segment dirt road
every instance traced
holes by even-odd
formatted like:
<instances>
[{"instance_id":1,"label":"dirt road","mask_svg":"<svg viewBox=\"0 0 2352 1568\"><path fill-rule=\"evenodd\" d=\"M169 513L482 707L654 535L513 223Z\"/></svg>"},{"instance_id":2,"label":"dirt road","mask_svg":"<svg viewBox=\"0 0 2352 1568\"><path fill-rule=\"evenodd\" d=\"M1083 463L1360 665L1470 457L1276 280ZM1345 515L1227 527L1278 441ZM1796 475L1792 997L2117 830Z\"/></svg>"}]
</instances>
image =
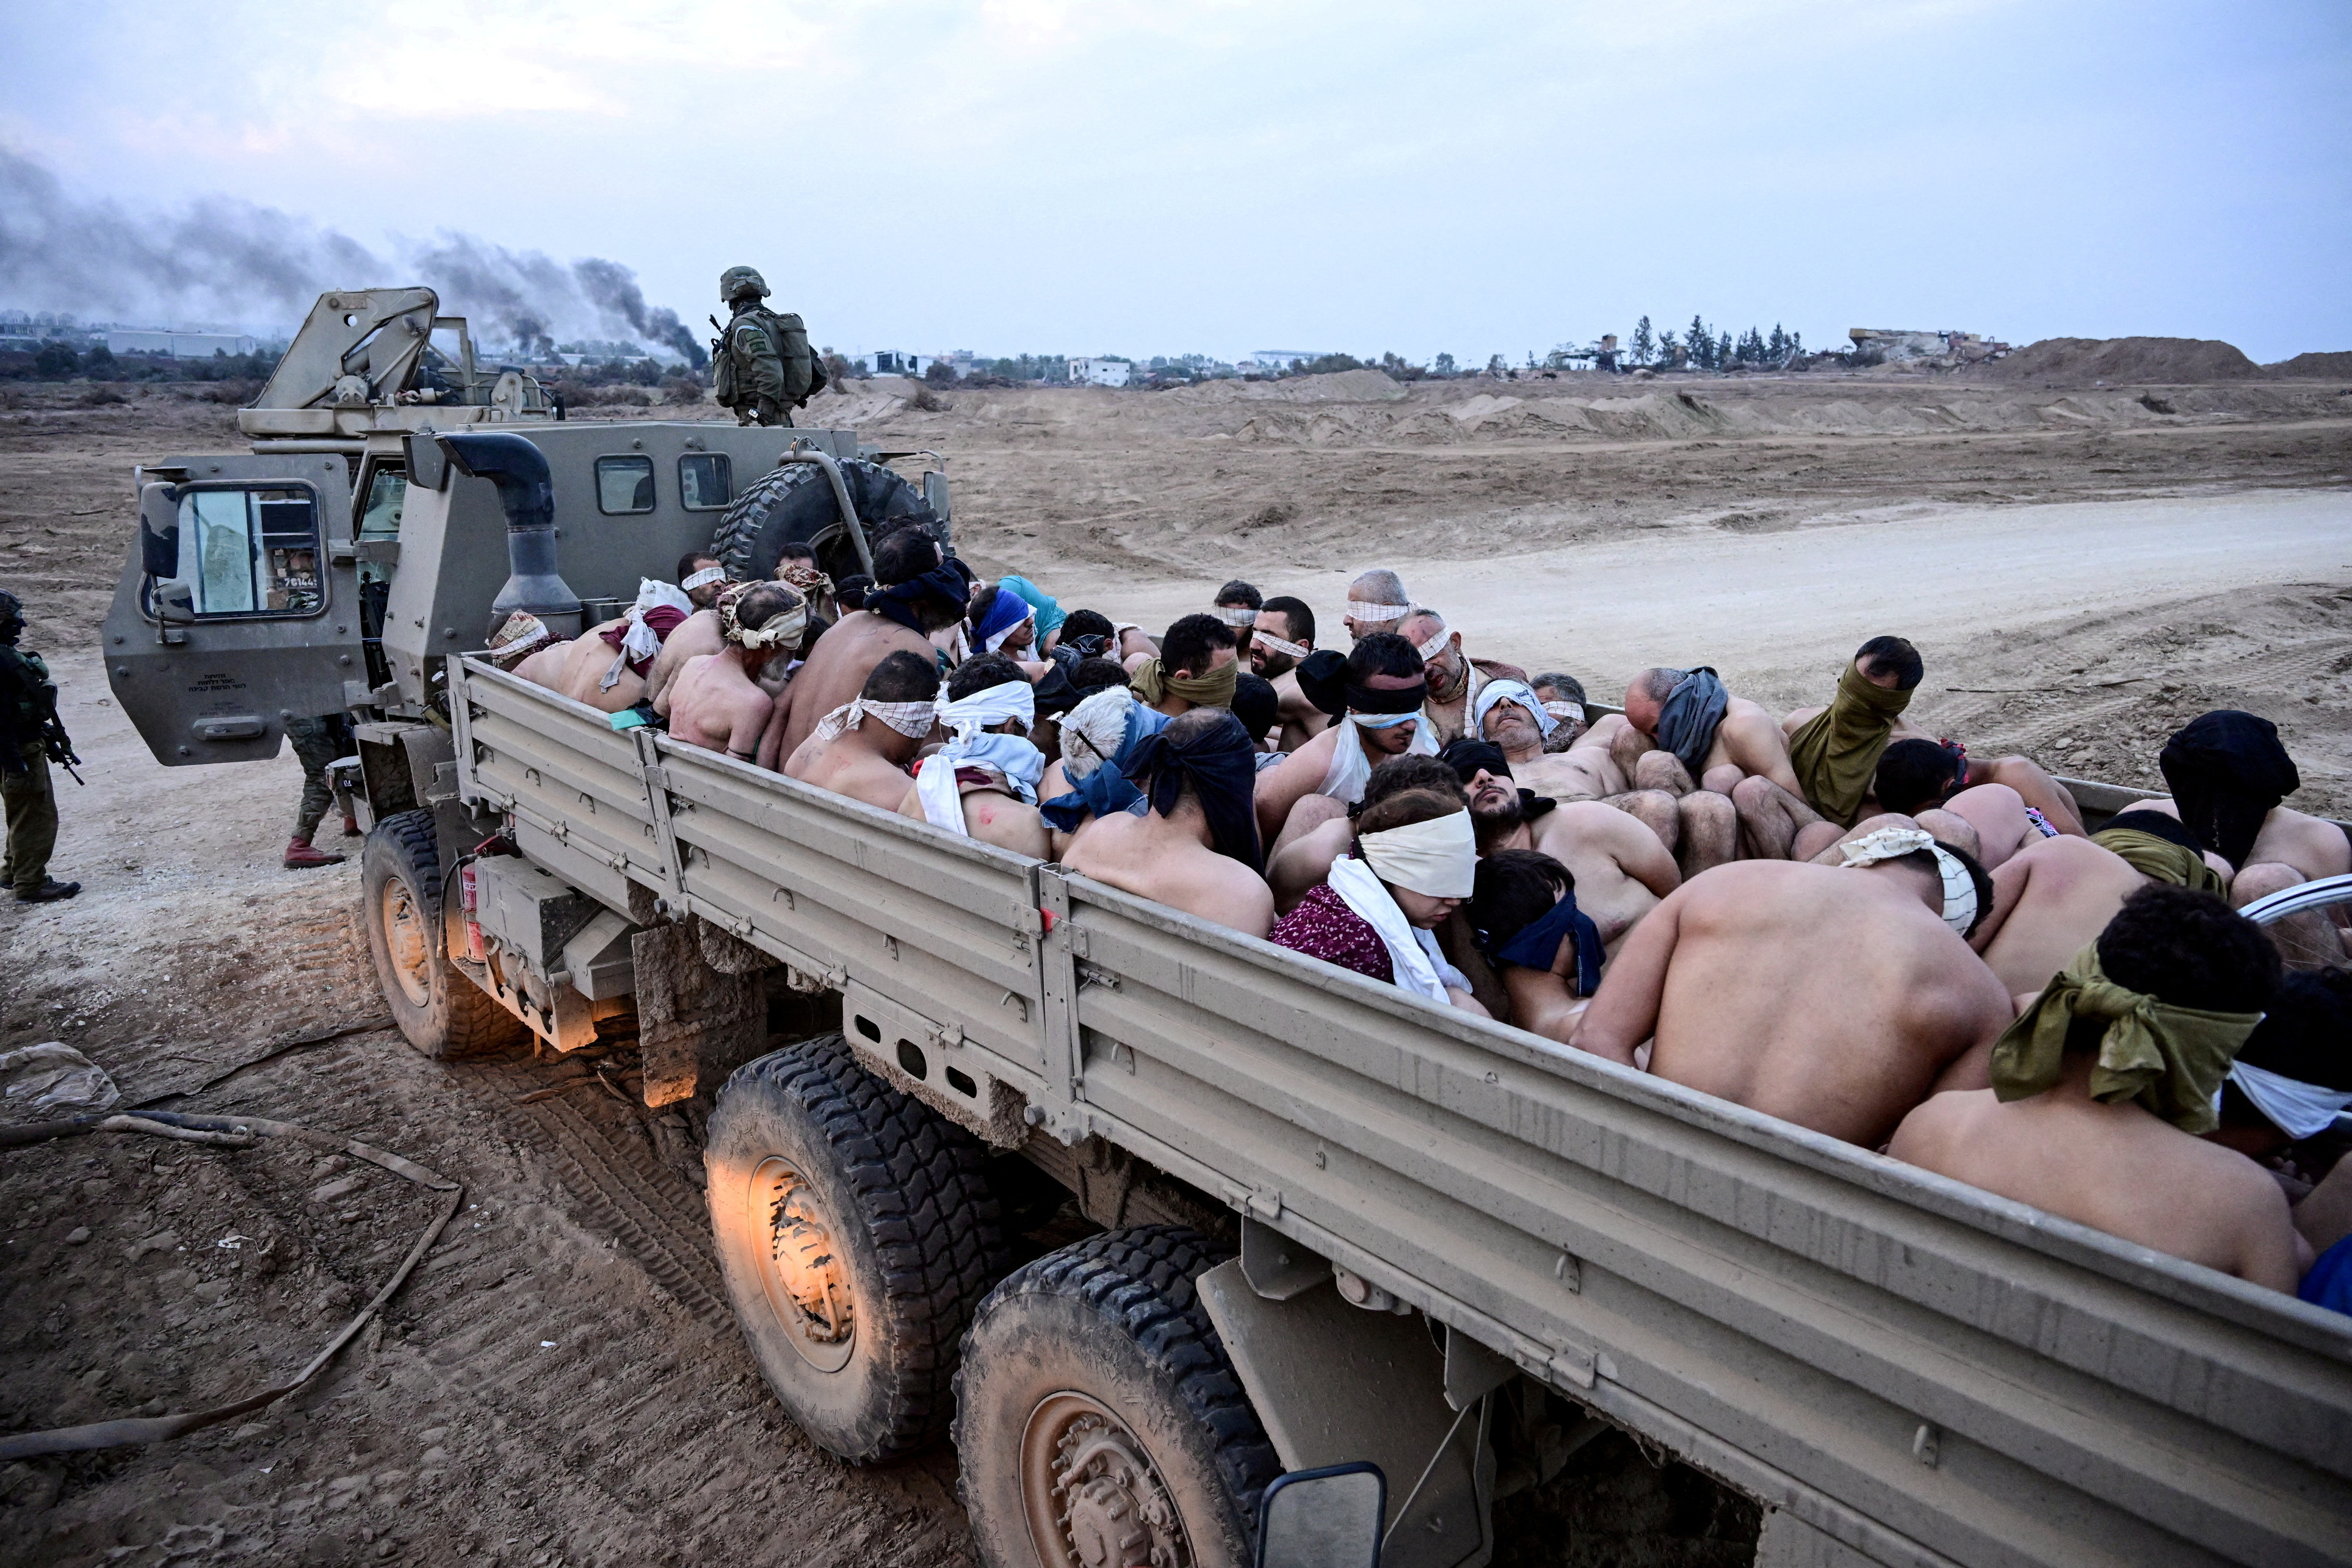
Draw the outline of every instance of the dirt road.
<instances>
[{"instance_id":1,"label":"dirt road","mask_svg":"<svg viewBox=\"0 0 2352 1568\"><path fill-rule=\"evenodd\" d=\"M2352 810L2352 433L2332 385L2145 390L1934 386L1861 380L1777 388L1709 382L1692 407L1670 389L1389 388L1378 379L1174 394L957 392L951 413L917 413L878 382L817 412L883 439L951 452L961 548L986 570L1024 570L1063 597L1163 625L1233 574L1313 599L1334 639L1346 575L1381 559L1496 653L1577 673L1601 696L1643 663L1712 660L1739 689L1774 704L1817 700L1843 653L1872 631L1903 630L1927 648L1931 677L1915 713L1981 749L2024 748L2072 772L2150 784L2155 742L2206 706L2250 706L2279 719L2307 780L2297 805ZM383 1030L352 920L357 869L278 870L299 782L291 758L236 768L162 769L109 702L89 641L123 552L132 461L234 446L227 408L164 396L83 409L66 392L10 393L0 417L0 585L27 598L92 782L66 785L57 873L89 884L71 904L0 907L0 1048L59 1038L118 1071L130 1098L274 1116L365 1138L466 1182L470 1208L386 1318L310 1392L251 1421L156 1448L0 1469L0 1563L205 1562L961 1563L971 1560L946 1449L895 1471L854 1472L816 1451L780 1416L720 1307L700 1208L692 1125L621 1104L569 1064L427 1064ZM422 1216L407 1188L283 1149L193 1152L116 1137L0 1155L0 1429L24 1429L220 1398L304 1360L407 1246ZM1739 1563L1754 1527L1696 1475L1597 1444L1561 1483L1507 1504L1498 1563Z\"/></svg>"}]
</instances>

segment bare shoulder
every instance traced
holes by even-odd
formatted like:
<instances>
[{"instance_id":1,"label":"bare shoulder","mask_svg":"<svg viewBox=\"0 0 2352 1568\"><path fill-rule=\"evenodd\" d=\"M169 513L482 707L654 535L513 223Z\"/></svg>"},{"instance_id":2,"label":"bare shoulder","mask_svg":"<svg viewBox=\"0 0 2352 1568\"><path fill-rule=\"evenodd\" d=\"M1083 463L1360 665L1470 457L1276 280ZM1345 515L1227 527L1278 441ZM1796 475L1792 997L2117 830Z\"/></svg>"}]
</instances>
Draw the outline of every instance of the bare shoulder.
<instances>
[{"instance_id":1,"label":"bare shoulder","mask_svg":"<svg viewBox=\"0 0 2352 1568\"><path fill-rule=\"evenodd\" d=\"M1980 1119L1999 1103L1993 1090L1954 1091L1932 1094L1904 1116L1885 1151L1893 1158L1924 1168L1948 1174L1954 1151L1982 1145L1973 1132Z\"/></svg>"},{"instance_id":2,"label":"bare shoulder","mask_svg":"<svg viewBox=\"0 0 2352 1568\"><path fill-rule=\"evenodd\" d=\"M1773 711L1749 699L1733 696L1727 699L1726 711L1720 728L1738 736L1759 738L1774 737L1782 739L1780 719Z\"/></svg>"},{"instance_id":3,"label":"bare shoulder","mask_svg":"<svg viewBox=\"0 0 2352 1568\"><path fill-rule=\"evenodd\" d=\"M1333 750L1337 744L1339 727L1336 725L1313 737L1298 750L1291 754L1279 765L1258 775L1257 792L1261 794L1285 788L1296 788L1303 779L1308 789L1319 784L1328 769Z\"/></svg>"},{"instance_id":4,"label":"bare shoulder","mask_svg":"<svg viewBox=\"0 0 2352 1568\"><path fill-rule=\"evenodd\" d=\"M1539 838L1549 836L1542 830L1546 821L1555 825L1549 831L1570 834L1581 841L1610 844L1630 843L1634 836L1655 843L1655 836L1645 824L1627 811L1597 800L1563 801L1538 823Z\"/></svg>"},{"instance_id":5,"label":"bare shoulder","mask_svg":"<svg viewBox=\"0 0 2352 1568\"><path fill-rule=\"evenodd\" d=\"M1621 714L1604 716L1568 747L1570 752L1592 748L1606 748L1622 734L1631 728L1630 721Z\"/></svg>"}]
</instances>

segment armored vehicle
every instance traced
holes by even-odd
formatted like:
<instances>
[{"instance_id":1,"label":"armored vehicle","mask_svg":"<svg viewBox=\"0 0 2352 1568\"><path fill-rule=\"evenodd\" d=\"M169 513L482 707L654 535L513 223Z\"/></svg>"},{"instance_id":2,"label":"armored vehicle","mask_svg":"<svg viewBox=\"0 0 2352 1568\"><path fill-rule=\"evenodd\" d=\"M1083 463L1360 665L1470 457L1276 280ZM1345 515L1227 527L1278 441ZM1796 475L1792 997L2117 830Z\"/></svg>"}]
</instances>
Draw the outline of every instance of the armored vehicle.
<instances>
[{"instance_id":1,"label":"armored vehicle","mask_svg":"<svg viewBox=\"0 0 2352 1568\"><path fill-rule=\"evenodd\" d=\"M980 1554L992 1565L1247 1564L1274 1481L1369 1463L1331 1505L1358 1533L1353 1563L1478 1565L1492 1554L1495 1499L1549 1478L1596 1433L1622 1427L1764 1506L1759 1561L1774 1564L2326 1563L2352 1560L2352 1321L1233 933L1048 864L939 831L594 712L477 657L497 610L518 603L574 627L689 549L715 546L749 571L787 538L815 538L842 570L885 515L948 524L937 464L917 487L847 433L563 421L526 378L486 377L459 347L451 401L402 402L435 306L418 292L322 300L320 337L247 418L255 451L142 468L140 528L106 633L116 693L165 764L269 756L286 715L350 707L359 714L363 922L385 999L409 1042L436 1058L534 1042L559 1053L634 1028L649 1104L716 1103L706 1125L707 1196L721 1268L750 1344L781 1400L813 1438L853 1462L894 1460L953 1432ZM1097 1229L1014 1270L1007 1249L1043 1189ZM773 1050L768 1003L821 998L828 1027ZM2095 822L2133 792L2072 784Z\"/></svg>"}]
</instances>

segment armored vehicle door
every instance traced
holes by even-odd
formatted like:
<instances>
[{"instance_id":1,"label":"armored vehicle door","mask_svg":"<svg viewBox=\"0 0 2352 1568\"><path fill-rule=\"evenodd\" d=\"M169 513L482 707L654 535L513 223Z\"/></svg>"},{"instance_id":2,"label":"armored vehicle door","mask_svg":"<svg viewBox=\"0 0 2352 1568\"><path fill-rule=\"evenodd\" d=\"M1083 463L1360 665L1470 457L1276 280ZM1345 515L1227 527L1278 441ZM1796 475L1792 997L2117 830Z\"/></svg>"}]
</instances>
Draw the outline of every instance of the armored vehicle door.
<instances>
[{"instance_id":1,"label":"armored vehicle door","mask_svg":"<svg viewBox=\"0 0 2352 1568\"><path fill-rule=\"evenodd\" d=\"M112 692L159 761L168 766L268 758L278 753L288 718L340 713L368 697L348 461L341 455L282 454L191 457L138 470L140 520L103 632L103 650Z\"/></svg>"}]
</instances>

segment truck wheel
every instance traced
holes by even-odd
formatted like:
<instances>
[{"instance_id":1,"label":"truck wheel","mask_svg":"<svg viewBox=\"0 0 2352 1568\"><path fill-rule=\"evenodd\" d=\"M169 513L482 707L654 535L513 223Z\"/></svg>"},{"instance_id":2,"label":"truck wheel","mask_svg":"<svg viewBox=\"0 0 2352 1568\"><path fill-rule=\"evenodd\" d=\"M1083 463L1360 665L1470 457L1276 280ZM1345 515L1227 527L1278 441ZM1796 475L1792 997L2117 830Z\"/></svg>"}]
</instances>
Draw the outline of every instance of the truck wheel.
<instances>
[{"instance_id":1,"label":"truck wheel","mask_svg":"<svg viewBox=\"0 0 2352 1568\"><path fill-rule=\"evenodd\" d=\"M707 1127L708 1197L723 1274L740 1322L770 1385L799 1426L822 1447L854 1463L881 1462L908 1456L943 1437L950 1420L959 1348L975 1309L1009 1261L980 1143L930 1109L860 1070L837 1034L797 1044L744 1065L726 1082Z\"/></svg>"},{"instance_id":2,"label":"truck wheel","mask_svg":"<svg viewBox=\"0 0 2352 1568\"><path fill-rule=\"evenodd\" d=\"M383 818L371 831L362 851L362 911L369 946L382 990L398 1028L413 1046L432 1060L451 1060L509 1047L527 1033L525 1026L446 960L443 945L442 884L431 811L415 809Z\"/></svg>"},{"instance_id":3,"label":"truck wheel","mask_svg":"<svg viewBox=\"0 0 2352 1568\"><path fill-rule=\"evenodd\" d=\"M992 1568L1249 1568L1257 1499L1281 1466L1194 1291L1193 1279L1222 1258L1194 1231L1153 1225L1097 1235L1037 1260L1005 1281L984 1302L966 1346L954 1436L961 1460L961 1490L983 1562Z\"/></svg>"},{"instance_id":4,"label":"truck wheel","mask_svg":"<svg viewBox=\"0 0 2352 1568\"><path fill-rule=\"evenodd\" d=\"M772 576L785 543L808 543L838 521L838 507L829 481L818 465L796 463L781 466L751 484L719 518L710 547L736 580L761 580ZM845 486L871 539L885 531L885 526L905 517L928 525L937 522L919 488L888 467L859 459L841 463ZM819 550L819 567L836 579L863 571L853 545L838 535Z\"/></svg>"}]
</instances>

